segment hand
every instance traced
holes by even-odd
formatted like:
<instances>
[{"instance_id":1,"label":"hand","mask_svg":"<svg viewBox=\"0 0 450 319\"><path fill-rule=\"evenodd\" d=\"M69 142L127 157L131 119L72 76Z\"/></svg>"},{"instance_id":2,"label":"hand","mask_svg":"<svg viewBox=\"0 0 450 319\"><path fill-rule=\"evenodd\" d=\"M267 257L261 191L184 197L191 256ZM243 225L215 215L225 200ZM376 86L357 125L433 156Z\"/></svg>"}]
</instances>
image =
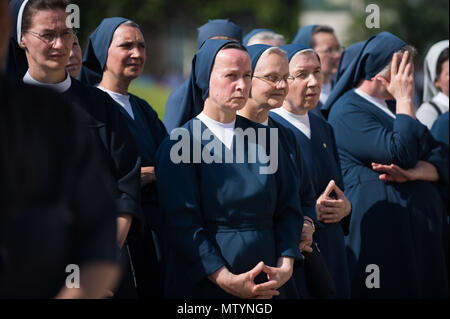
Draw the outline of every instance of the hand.
<instances>
[{"instance_id":1,"label":"hand","mask_svg":"<svg viewBox=\"0 0 450 319\"><path fill-rule=\"evenodd\" d=\"M146 185L152 182L156 181L155 167L151 166L153 167L141 167L141 187Z\"/></svg>"},{"instance_id":2,"label":"hand","mask_svg":"<svg viewBox=\"0 0 450 319\"><path fill-rule=\"evenodd\" d=\"M283 256L278 259L277 263L277 267L272 267L265 265L263 270L267 275L268 281L257 285L257 289L261 289L265 291L272 289L277 289L281 287L291 278L293 271L293 265L294 261L293 258ZM257 296L256 299L268 299L266 298L258 298L262 296Z\"/></svg>"},{"instance_id":3,"label":"hand","mask_svg":"<svg viewBox=\"0 0 450 319\"><path fill-rule=\"evenodd\" d=\"M403 183L412 180L411 171L407 170L405 170L394 164L386 165L376 163L372 163L372 169L378 172L382 172L383 173L379 175L379 179L384 181L389 182Z\"/></svg>"},{"instance_id":4,"label":"hand","mask_svg":"<svg viewBox=\"0 0 450 319\"><path fill-rule=\"evenodd\" d=\"M312 226L313 221L305 218L302 231L300 245L299 243L299 248L300 252L312 252L312 247L314 229Z\"/></svg>"},{"instance_id":5,"label":"hand","mask_svg":"<svg viewBox=\"0 0 450 319\"><path fill-rule=\"evenodd\" d=\"M340 222L344 218L350 214L352 208L351 203L339 187L335 183L332 179L327 186L323 194L317 199L316 206L317 219L324 223L335 223ZM336 199L329 196L333 190L336 195Z\"/></svg>"},{"instance_id":6,"label":"hand","mask_svg":"<svg viewBox=\"0 0 450 319\"><path fill-rule=\"evenodd\" d=\"M401 54L399 53L394 53L391 63L390 74L390 82L381 76L376 77L386 88L389 93L394 97L397 102L406 100L411 101L413 100L414 92L414 65L409 52L405 51L402 56L400 61L399 61Z\"/></svg>"},{"instance_id":7,"label":"hand","mask_svg":"<svg viewBox=\"0 0 450 319\"><path fill-rule=\"evenodd\" d=\"M133 219L133 215L126 213L125 214L121 214L117 219L117 239L118 245L120 249L122 248L128 235Z\"/></svg>"},{"instance_id":8,"label":"hand","mask_svg":"<svg viewBox=\"0 0 450 319\"><path fill-rule=\"evenodd\" d=\"M259 262L251 271L237 275L232 274L225 266L221 268L209 276L207 277L226 292L239 298L253 298L257 297L259 299L269 299L280 294L276 289L270 288L258 287L254 282L255 277L262 272L265 266L263 262Z\"/></svg>"},{"instance_id":9,"label":"hand","mask_svg":"<svg viewBox=\"0 0 450 319\"><path fill-rule=\"evenodd\" d=\"M372 163L372 169L378 172L382 172L384 173L379 175L379 179L388 182L392 182L401 183L409 181L419 180L435 182L440 179L439 173L433 164L425 161L418 161L414 168L408 169L406 170L394 164L386 165L376 163Z\"/></svg>"}]
</instances>

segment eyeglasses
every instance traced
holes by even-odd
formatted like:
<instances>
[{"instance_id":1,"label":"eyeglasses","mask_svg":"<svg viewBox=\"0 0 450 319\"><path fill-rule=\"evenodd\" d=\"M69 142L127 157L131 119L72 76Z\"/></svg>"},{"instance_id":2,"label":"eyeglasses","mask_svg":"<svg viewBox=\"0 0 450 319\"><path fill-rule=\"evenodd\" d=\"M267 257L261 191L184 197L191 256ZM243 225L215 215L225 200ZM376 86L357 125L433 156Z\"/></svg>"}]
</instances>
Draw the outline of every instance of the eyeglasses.
<instances>
[{"instance_id":1,"label":"eyeglasses","mask_svg":"<svg viewBox=\"0 0 450 319\"><path fill-rule=\"evenodd\" d=\"M287 81L289 78L288 76L282 77L278 76L270 75L268 76L252 76L255 78L267 81L268 82L274 86L275 86L282 82L283 81L287 83Z\"/></svg>"},{"instance_id":2,"label":"eyeglasses","mask_svg":"<svg viewBox=\"0 0 450 319\"><path fill-rule=\"evenodd\" d=\"M47 32L43 34L31 31L27 31L25 32L30 33L33 35L37 37L45 42L50 45L54 44L54 43L57 38L61 38L63 42L64 41L73 40L74 34L75 34L71 28L60 33L54 32Z\"/></svg>"},{"instance_id":3,"label":"eyeglasses","mask_svg":"<svg viewBox=\"0 0 450 319\"><path fill-rule=\"evenodd\" d=\"M323 53L329 55L335 53L342 53L345 49L346 48L342 46L338 46L340 47L329 48L325 50L316 50L316 52L321 53Z\"/></svg>"}]
</instances>

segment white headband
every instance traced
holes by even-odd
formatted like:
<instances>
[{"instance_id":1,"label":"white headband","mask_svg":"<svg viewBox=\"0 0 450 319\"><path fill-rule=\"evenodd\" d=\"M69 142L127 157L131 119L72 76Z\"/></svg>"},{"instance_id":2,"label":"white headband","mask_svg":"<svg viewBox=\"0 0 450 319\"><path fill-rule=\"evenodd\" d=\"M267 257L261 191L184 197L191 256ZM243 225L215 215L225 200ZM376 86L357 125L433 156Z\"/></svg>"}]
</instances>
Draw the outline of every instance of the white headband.
<instances>
[{"instance_id":1,"label":"white headband","mask_svg":"<svg viewBox=\"0 0 450 319\"><path fill-rule=\"evenodd\" d=\"M17 41L20 47L21 36L22 22L23 12L25 8L25 7L29 0L25 0L22 4L19 11L17 19Z\"/></svg>"}]
</instances>

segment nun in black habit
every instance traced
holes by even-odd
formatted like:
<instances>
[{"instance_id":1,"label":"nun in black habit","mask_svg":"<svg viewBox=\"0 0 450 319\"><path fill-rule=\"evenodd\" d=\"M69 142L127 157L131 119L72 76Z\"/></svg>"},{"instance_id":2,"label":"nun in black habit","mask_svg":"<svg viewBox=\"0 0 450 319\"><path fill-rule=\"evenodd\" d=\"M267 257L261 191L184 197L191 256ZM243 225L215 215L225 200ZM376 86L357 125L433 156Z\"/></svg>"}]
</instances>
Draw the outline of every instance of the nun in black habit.
<instances>
[{"instance_id":1,"label":"nun in black habit","mask_svg":"<svg viewBox=\"0 0 450 319\"><path fill-rule=\"evenodd\" d=\"M91 133L102 146L100 151L106 153L108 168L114 177L112 186L114 192L115 202L118 213L117 220L117 238L120 248L125 243L130 227L140 229L141 212L140 207L140 191L139 182L140 158L137 153L136 147L127 127L119 106L105 93L97 89L85 85L77 80L70 77L66 70L66 66L73 43L73 32L66 24L67 14L65 10L69 2L62 0L15 0L10 3L11 15L13 19L12 32L7 56L6 73L15 77L19 83L24 83L51 88L66 97L75 107L88 126Z\"/></svg>"},{"instance_id":2,"label":"nun in black habit","mask_svg":"<svg viewBox=\"0 0 450 319\"><path fill-rule=\"evenodd\" d=\"M141 167L141 190L143 217L145 224L143 237L129 242L130 253L132 254L139 296L144 297L162 297L162 276L156 274L163 272L161 249L163 214L159 204L155 178L154 174L155 164L154 156L158 147L167 134L166 130L162 122L158 119L158 115L146 101L128 92L129 83L142 74L146 58L145 49L145 41L138 25L127 19L119 17L105 18L90 36L88 46L84 56L80 79L84 83L95 86L109 94L117 103L121 105L120 109L137 146L139 154L142 158Z\"/></svg>"}]
</instances>

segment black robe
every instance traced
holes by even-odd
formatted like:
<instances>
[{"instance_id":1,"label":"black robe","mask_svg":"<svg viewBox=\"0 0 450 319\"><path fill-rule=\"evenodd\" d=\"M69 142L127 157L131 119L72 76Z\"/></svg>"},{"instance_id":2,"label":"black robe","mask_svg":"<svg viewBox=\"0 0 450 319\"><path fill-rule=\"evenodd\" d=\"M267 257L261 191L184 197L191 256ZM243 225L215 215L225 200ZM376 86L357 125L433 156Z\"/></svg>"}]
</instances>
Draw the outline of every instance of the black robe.
<instances>
[{"instance_id":1,"label":"black robe","mask_svg":"<svg viewBox=\"0 0 450 319\"><path fill-rule=\"evenodd\" d=\"M79 116L80 112L59 95L47 89L23 85L19 87L0 78L0 190L0 298L53 298L63 286L68 275L65 268L72 263L79 266L82 273L84 263L95 262L116 263L118 251L116 241L116 213L111 186L112 177L105 165L106 159Z\"/></svg>"}]
</instances>

